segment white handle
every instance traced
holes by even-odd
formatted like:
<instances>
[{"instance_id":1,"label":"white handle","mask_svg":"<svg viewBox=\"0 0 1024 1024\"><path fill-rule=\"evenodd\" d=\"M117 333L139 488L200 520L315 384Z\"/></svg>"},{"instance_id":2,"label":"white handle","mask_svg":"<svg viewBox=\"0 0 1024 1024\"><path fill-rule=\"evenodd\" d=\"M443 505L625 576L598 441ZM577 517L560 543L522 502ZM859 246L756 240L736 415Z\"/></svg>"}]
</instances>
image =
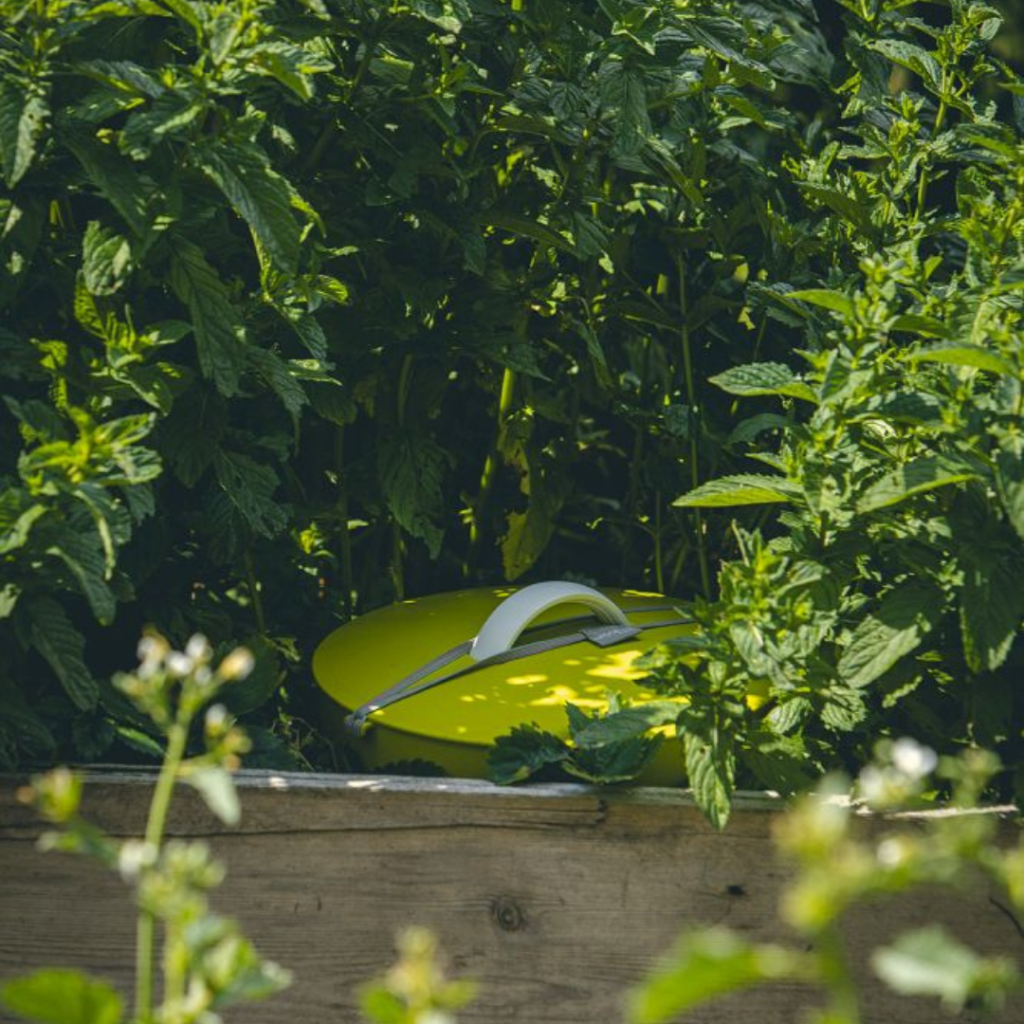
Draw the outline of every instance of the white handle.
<instances>
[{"instance_id":1,"label":"white handle","mask_svg":"<svg viewBox=\"0 0 1024 1024\"><path fill-rule=\"evenodd\" d=\"M579 584L557 581L550 581L530 585L511 595L494 610L484 623L473 642L469 655L473 660L480 661L509 650L522 631L540 614L556 605L567 603L580 604L592 609L604 622L628 627L630 623L625 614L612 600L594 589Z\"/></svg>"}]
</instances>

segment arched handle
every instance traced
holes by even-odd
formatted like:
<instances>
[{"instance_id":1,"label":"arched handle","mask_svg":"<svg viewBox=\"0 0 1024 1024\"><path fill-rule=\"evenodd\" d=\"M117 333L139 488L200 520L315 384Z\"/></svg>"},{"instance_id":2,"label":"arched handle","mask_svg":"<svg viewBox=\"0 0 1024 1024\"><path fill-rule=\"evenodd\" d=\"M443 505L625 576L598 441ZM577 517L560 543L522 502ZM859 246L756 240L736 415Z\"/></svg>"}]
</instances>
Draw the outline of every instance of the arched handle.
<instances>
[{"instance_id":1,"label":"arched handle","mask_svg":"<svg viewBox=\"0 0 1024 1024\"><path fill-rule=\"evenodd\" d=\"M511 595L494 610L484 623L473 642L469 655L474 661L480 661L509 650L522 631L537 617L545 611L557 605L566 603L581 604L591 609L606 623L629 627L630 623L624 612L610 599L596 590L579 584L557 581L550 581L530 585Z\"/></svg>"}]
</instances>

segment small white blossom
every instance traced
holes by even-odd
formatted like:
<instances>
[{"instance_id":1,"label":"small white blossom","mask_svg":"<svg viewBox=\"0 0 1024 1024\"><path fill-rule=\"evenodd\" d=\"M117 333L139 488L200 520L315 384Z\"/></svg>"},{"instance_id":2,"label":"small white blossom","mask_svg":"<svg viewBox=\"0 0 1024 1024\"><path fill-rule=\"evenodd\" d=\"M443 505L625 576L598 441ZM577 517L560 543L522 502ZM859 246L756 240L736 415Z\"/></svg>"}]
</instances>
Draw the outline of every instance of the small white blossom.
<instances>
[{"instance_id":1,"label":"small white blossom","mask_svg":"<svg viewBox=\"0 0 1024 1024\"><path fill-rule=\"evenodd\" d=\"M205 725L207 732L212 733L223 731L226 725L228 717L227 711L224 705L220 704L215 704L210 706L206 713L205 720Z\"/></svg>"},{"instance_id":2,"label":"small white blossom","mask_svg":"<svg viewBox=\"0 0 1024 1024\"><path fill-rule=\"evenodd\" d=\"M186 677L194 669L194 662L192 658L181 652L173 651L166 657L166 666L169 673L174 676L180 678Z\"/></svg>"},{"instance_id":3,"label":"small white blossom","mask_svg":"<svg viewBox=\"0 0 1024 1024\"><path fill-rule=\"evenodd\" d=\"M152 866L157 860L157 849L152 845L142 840L130 839L122 843L118 855L118 866L120 874L125 881L130 883L135 881L143 869Z\"/></svg>"},{"instance_id":4,"label":"small white blossom","mask_svg":"<svg viewBox=\"0 0 1024 1024\"><path fill-rule=\"evenodd\" d=\"M905 775L915 780L921 779L928 775L935 769L938 759L935 751L910 738L901 738L895 742L892 748L892 761L895 768Z\"/></svg>"},{"instance_id":5,"label":"small white blossom","mask_svg":"<svg viewBox=\"0 0 1024 1024\"><path fill-rule=\"evenodd\" d=\"M185 654L195 662L207 662L212 655L212 651L209 642L205 636L201 634L195 634L188 640L185 650Z\"/></svg>"}]
</instances>

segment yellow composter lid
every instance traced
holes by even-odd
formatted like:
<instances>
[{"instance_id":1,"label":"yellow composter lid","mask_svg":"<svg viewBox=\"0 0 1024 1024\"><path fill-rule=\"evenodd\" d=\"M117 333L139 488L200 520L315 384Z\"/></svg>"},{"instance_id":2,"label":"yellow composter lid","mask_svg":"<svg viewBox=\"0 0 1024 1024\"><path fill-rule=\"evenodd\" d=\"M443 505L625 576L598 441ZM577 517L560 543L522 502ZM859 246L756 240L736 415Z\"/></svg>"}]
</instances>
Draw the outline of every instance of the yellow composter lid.
<instances>
[{"instance_id":1,"label":"yellow composter lid","mask_svg":"<svg viewBox=\"0 0 1024 1024\"><path fill-rule=\"evenodd\" d=\"M644 673L632 664L638 656L660 642L690 630L687 615L662 595L619 589L596 590L573 583L547 582L522 588L506 587L473 589L409 600L373 611L335 630L321 644L313 656L313 672L321 688L348 712L346 731L352 736L365 734L360 746L372 765L419 755L457 773L482 774L486 748L515 725L532 722L559 736L567 736L566 701L590 711L605 709L610 691L632 702L656 697L642 685Z\"/></svg>"}]
</instances>

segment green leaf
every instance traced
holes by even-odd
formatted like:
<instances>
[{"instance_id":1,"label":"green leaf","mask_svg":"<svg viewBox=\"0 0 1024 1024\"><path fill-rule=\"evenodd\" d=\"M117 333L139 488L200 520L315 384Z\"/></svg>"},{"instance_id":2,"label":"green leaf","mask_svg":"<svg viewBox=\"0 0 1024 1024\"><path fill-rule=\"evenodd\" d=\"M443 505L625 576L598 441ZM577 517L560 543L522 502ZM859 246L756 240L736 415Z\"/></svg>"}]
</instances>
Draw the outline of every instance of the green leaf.
<instances>
[{"instance_id":1,"label":"green leaf","mask_svg":"<svg viewBox=\"0 0 1024 1024\"><path fill-rule=\"evenodd\" d=\"M996 478L997 488L1004 510L1019 538L1024 541L1024 446L1015 440L1006 443L996 454Z\"/></svg>"},{"instance_id":2,"label":"green leaf","mask_svg":"<svg viewBox=\"0 0 1024 1024\"><path fill-rule=\"evenodd\" d=\"M960 1012L971 1000L983 1005L998 1006L1015 983L1019 984L1019 974L1010 956L983 958L951 936L941 925L930 925L903 934L892 943L873 952L871 961L876 974L895 991L906 996L930 996L938 998L951 1011Z\"/></svg>"},{"instance_id":3,"label":"green leaf","mask_svg":"<svg viewBox=\"0 0 1024 1024\"><path fill-rule=\"evenodd\" d=\"M821 720L830 729L840 732L847 732L852 730L865 719L867 711L863 697L859 691L851 686L846 687L833 685L820 693L822 702L820 713Z\"/></svg>"},{"instance_id":4,"label":"green leaf","mask_svg":"<svg viewBox=\"0 0 1024 1024\"><path fill-rule=\"evenodd\" d=\"M727 443L731 445L754 441L765 431L777 429L788 429L792 424L786 417L771 413L760 413L739 422L733 429L728 438Z\"/></svg>"},{"instance_id":5,"label":"green leaf","mask_svg":"<svg viewBox=\"0 0 1024 1024\"><path fill-rule=\"evenodd\" d=\"M969 366L999 375L1016 373L1014 367L1006 360L990 350L978 345L950 342L943 342L910 353L908 359L919 362L934 362L952 365Z\"/></svg>"},{"instance_id":6,"label":"green leaf","mask_svg":"<svg viewBox=\"0 0 1024 1024\"><path fill-rule=\"evenodd\" d=\"M132 256L131 249L126 239L95 221L88 224L83 241L83 277L86 289L94 295L111 295L120 288L130 269Z\"/></svg>"},{"instance_id":7,"label":"green leaf","mask_svg":"<svg viewBox=\"0 0 1024 1024\"><path fill-rule=\"evenodd\" d=\"M882 38L868 42L866 46L885 56L893 62L917 73L934 93L941 93L942 71L941 66L934 56L919 46L899 39Z\"/></svg>"},{"instance_id":8,"label":"green leaf","mask_svg":"<svg viewBox=\"0 0 1024 1024\"><path fill-rule=\"evenodd\" d=\"M768 362L740 365L708 379L709 381L728 393L742 396L781 395L799 398L812 402L816 401L815 392L810 386L799 379L788 366L780 363Z\"/></svg>"},{"instance_id":9,"label":"green leaf","mask_svg":"<svg viewBox=\"0 0 1024 1024\"><path fill-rule=\"evenodd\" d=\"M246 455L220 449L214 454L213 463L219 485L240 517L255 535L270 538L276 536L286 526L288 518L286 512L273 498L279 482L278 477L272 468L258 463Z\"/></svg>"},{"instance_id":10,"label":"green leaf","mask_svg":"<svg viewBox=\"0 0 1024 1024\"><path fill-rule=\"evenodd\" d=\"M307 402L306 394L302 386L293 374L288 363L271 351L251 345L246 351L248 360L259 375L275 393L293 420L297 421L302 408Z\"/></svg>"},{"instance_id":11,"label":"green leaf","mask_svg":"<svg viewBox=\"0 0 1024 1024\"><path fill-rule=\"evenodd\" d=\"M735 775L735 756L732 741L716 728L700 730L690 723L686 724L683 736L683 742L687 775L697 804L716 830L722 830L729 820Z\"/></svg>"},{"instance_id":12,"label":"green leaf","mask_svg":"<svg viewBox=\"0 0 1024 1024\"><path fill-rule=\"evenodd\" d=\"M709 481L674 500L673 505L679 507L722 507L791 502L799 492L785 477L756 474L738 474Z\"/></svg>"},{"instance_id":13,"label":"green leaf","mask_svg":"<svg viewBox=\"0 0 1024 1024\"><path fill-rule=\"evenodd\" d=\"M123 1016L123 1001L118 992L107 983L90 977L78 971L66 969L46 969L6 983L2 990L2 1000L7 1009L38 1024L119 1024Z\"/></svg>"},{"instance_id":14,"label":"green leaf","mask_svg":"<svg viewBox=\"0 0 1024 1024\"><path fill-rule=\"evenodd\" d=\"M101 144L83 134L68 133L65 138L66 145L78 160L92 183L121 216L138 238L147 234L149 228L147 196L140 177L129 161L118 154L114 147Z\"/></svg>"},{"instance_id":15,"label":"green leaf","mask_svg":"<svg viewBox=\"0 0 1024 1024\"><path fill-rule=\"evenodd\" d=\"M857 511L862 514L889 507L917 494L978 478L979 474L974 464L960 457L945 455L929 455L920 457L887 474L869 487L857 503Z\"/></svg>"},{"instance_id":16,"label":"green leaf","mask_svg":"<svg viewBox=\"0 0 1024 1024\"><path fill-rule=\"evenodd\" d=\"M773 945L753 945L727 928L715 927L686 932L662 961L630 996L627 1020L632 1024L660 1024L677 1018L684 1012L723 995L766 982L788 979L797 980L813 976L813 964L807 955Z\"/></svg>"},{"instance_id":17,"label":"green leaf","mask_svg":"<svg viewBox=\"0 0 1024 1024\"><path fill-rule=\"evenodd\" d=\"M634 736L630 738L597 746L572 750L569 758L561 764L568 774L594 784L611 785L634 781L653 758L661 744L661 737Z\"/></svg>"},{"instance_id":18,"label":"green leaf","mask_svg":"<svg viewBox=\"0 0 1024 1024\"><path fill-rule=\"evenodd\" d=\"M213 147L204 148L198 155L199 166L223 193L235 211L249 226L253 234L278 266L287 272L295 272L300 250L301 228L292 211L291 192L285 180L273 170L266 154L254 144L233 140L225 152Z\"/></svg>"},{"instance_id":19,"label":"green leaf","mask_svg":"<svg viewBox=\"0 0 1024 1024\"><path fill-rule=\"evenodd\" d=\"M841 292L827 289L806 289L786 292L783 297L787 300L797 300L839 313L846 317L852 317L854 312L854 303L851 297Z\"/></svg>"},{"instance_id":20,"label":"green leaf","mask_svg":"<svg viewBox=\"0 0 1024 1024\"><path fill-rule=\"evenodd\" d=\"M16 82L13 76L0 80L0 163L7 186L12 189L23 177L36 157L40 140L46 128L50 112L43 80L26 85Z\"/></svg>"},{"instance_id":21,"label":"green leaf","mask_svg":"<svg viewBox=\"0 0 1024 1024\"><path fill-rule=\"evenodd\" d=\"M227 826L237 826L241 815L240 802L230 773L221 767L213 766L202 766L183 771L181 777L188 785L197 790L208 808Z\"/></svg>"},{"instance_id":22,"label":"green leaf","mask_svg":"<svg viewBox=\"0 0 1024 1024\"><path fill-rule=\"evenodd\" d=\"M198 247L193 243L179 236L174 239L170 278L171 286L179 298L189 309L195 334L200 367L205 377L212 379L221 393L229 397L237 392L239 378L244 362L244 329L230 300L227 289Z\"/></svg>"},{"instance_id":23,"label":"green leaf","mask_svg":"<svg viewBox=\"0 0 1024 1024\"><path fill-rule=\"evenodd\" d=\"M534 724L514 726L509 734L496 738L487 758L491 779L498 784L505 785L522 781L549 765L558 764L566 760L571 752L562 740L550 733L544 731Z\"/></svg>"},{"instance_id":24,"label":"green leaf","mask_svg":"<svg viewBox=\"0 0 1024 1024\"><path fill-rule=\"evenodd\" d=\"M432 558L436 558L440 551L443 532L437 524L444 510L443 496L441 487L447 462L446 453L432 440L424 435L405 432L384 437L378 452L378 470L381 486L390 511L400 526L413 536L425 541Z\"/></svg>"},{"instance_id":25,"label":"green leaf","mask_svg":"<svg viewBox=\"0 0 1024 1024\"><path fill-rule=\"evenodd\" d=\"M588 717L580 723L581 727L572 729L572 740L577 747L584 748L597 747L634 738L660 726L673 724L679 716L681 705L674 701L650 701L631 706L602 717L592 718Z\"/></svg>"},{"instance_id":26,"label":"green leaf","mask_svg":"<svg viewBox=\"0 0 1024 1024\"><path fill-rule=\"evenodd\" d=\"M1021 585L1024 563L1016 537L994 522L977 536L960 537L956 556L964 577L960 593L959 614L965 656L969 667L975 672L996 670L1004 663L1020 630L1024 613L1024 589Z\"/></svg>"},{"instance_id":27,"label":"green leaf","mask_svg":"<svg viewBox=\"0 0 1024 1024\"><path fill-rule=\"evenodd\" d=\"M105 553L95 531L65 530L57 543L47 549L47 553L61 560L72 572L98 621L105 626L113 621L116 610L116 599L105 579L107 569Z\"/></svg>"},{"instance_id":28,"label":"green leaf","mask_svg":"<svg viewBox=\"0 0 1024 1024\"><path fill-rule=\"evenodd\" d=\"M939 587L926 581L913 580L898 586L886 594L876 608L864 617L854 631L838 663L839 676L847 686L858 688L869 685L919 645L921 641L941 620L945 604L943 593Z\"/></svg>"},{"instance_id":29,"label":"green leaf","mask_svg":"<svg viewBox=\"0 0 1024 1024\"><path fill-rule=\"evenodd\" d=\"M249 58L254 65L283 84L303 100L310 100L316 91L312 75L328 72L333 69L333 64L324 58L289 42L275 41L261 43Z\"/></svg>"},{"instance_id":30,"label":"green leaf","mask_svg":"<svg viewBox=\"0 0 1024 1024\"><path fill-rule=\"evenodd\" d=\"M69 696L77 707L83 710L90 710L95 706L98 696L98 684L84 663L85 639L71 623L64 610L52 597L35 597L27 606L31 642L52 668Z\"/></svg>"},{"instance_id":31,"label":"green leaf","mask_svg":"<svg viewBox=\"0 0 1024 1024\"><path fill-rule=\"evenodd\" d=\"M619 64L614 67L608 83L603 91L605 102L611 101L617 109L614 122L615 137L612 152L615 157L637 153L643 146L652 129L647 107L647 94L644 76L640 70L628 64Z\"/></svg>"}]
</instances>

